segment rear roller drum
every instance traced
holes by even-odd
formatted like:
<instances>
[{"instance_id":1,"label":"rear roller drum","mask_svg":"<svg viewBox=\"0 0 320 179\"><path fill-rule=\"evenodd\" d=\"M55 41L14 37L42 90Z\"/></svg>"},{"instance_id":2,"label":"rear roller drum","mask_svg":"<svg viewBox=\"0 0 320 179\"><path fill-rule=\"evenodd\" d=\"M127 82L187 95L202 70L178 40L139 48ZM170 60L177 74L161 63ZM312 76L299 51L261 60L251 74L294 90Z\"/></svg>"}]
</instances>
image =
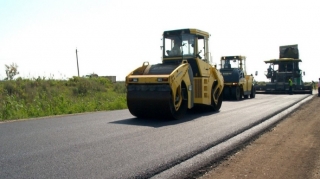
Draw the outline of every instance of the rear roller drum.
<instances>
[{"instance_id":1,"label":"rear roller drum","mask_svg":"<svg viewBox=\"0 0 320 179\"><path fill-rule=\"evenodd\" d=\"M255 98L256 91L254 86L252 86L251 95L250 93L250 98Z\"/></svg>"},{"instance_id":2,"label":"rear roller drum","mask_svg":"<svg viewBox=\"0 0 320 179\"><path fill-rule=\"evenodd\" d=\"M241 98L240 87L239 86L236 86L232 87L232 97L236 100L240 100Z\"/></svg>"},{"instance_id":3,"label":"rear roller drum","mask_svg":"<svg viewBox=\"0 0 320 179\"><path fill-rule=\"evenodd\" d=\"M230 87L224 87L223 92L221 95L223 95L223 99L230 99L231 95L231 91Z\"/></svg>"}]
</instances>

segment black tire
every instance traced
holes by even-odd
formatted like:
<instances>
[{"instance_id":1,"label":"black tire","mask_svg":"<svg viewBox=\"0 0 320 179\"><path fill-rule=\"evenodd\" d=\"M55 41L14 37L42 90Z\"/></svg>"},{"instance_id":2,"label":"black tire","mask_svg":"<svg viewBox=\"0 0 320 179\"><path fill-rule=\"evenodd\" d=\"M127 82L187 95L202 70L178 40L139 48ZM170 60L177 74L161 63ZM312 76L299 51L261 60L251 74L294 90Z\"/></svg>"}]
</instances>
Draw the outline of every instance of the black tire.
<instances>
[{"instance_id":1,"label":"black tire","mask_svg":"<svg viewBox=\"0 0 320 179\"><path fill-rule=\"evenodd\" d=\"M249 95L244 95L244 98L247 99L248 99Z\"/></svg>"},{"instance_id":2,"label":"black tire","mask_svg":"<svg viewBox=\"0 0 320 179\"><path fill-rule=\"evenodd\" d=\"M250 98L255 98L256 92L255 88L256 87L252 86L251 95L250 93Z\"/></svg>"},{"instance_id":3,"label":"black tire","mask_svg":"<svg viewBox=\"0 0 320 179\"><path fill-rule=\"evenodd\" d=\"M234 86L236 87L232 87L232 96L234 100L240 100L241 98L241 94L240 87L238 86Z\"/></svg>"}]
</instances>

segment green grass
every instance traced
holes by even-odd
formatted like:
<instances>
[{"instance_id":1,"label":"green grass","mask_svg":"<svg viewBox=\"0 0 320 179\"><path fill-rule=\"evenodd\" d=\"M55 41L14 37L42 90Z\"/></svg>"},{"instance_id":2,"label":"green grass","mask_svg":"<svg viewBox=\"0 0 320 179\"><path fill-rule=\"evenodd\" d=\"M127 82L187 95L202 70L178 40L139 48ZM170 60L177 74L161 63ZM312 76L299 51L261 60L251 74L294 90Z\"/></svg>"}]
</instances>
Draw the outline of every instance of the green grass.
<instances>
[{"instance_id":1,"label":"green grass","mask_svg":"<svg viewBox=\"0 0 320 179\"><path fill-rule=\"evenodd\" d=\"M38 77L40 78L27 79L17 78L19 79L8 81L0 81L0 121L47 116L78 113L110 110L125 109L127 108L126 101L126 90L124 82L111 83L108 79L102 77L94 78L88 78L74 77L67 80L63 80L47 79Z\"/></svg>"}]
</instances>

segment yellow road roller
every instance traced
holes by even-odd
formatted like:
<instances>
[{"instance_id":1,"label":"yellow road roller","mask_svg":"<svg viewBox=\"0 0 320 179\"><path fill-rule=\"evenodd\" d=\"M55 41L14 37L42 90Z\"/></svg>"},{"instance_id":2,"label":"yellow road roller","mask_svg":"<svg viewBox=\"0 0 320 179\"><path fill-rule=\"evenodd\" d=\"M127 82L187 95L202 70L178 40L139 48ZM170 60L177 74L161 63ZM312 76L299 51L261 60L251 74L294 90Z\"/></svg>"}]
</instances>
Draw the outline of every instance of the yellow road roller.
<instances>
[{"instance_id":1,"label":"yellow road roller","mask_svg":"<svg viewBox=\"0 0 320 179\"><path fill-rule=\"evenodd\" d=\"M210 34L204 31L197 29L179 29L164 31L163 33L161 51L162 49L162 63L156 64L149 64L149 62L143 62L142 65L131 72L126 77L127 99L127 105L131 114L139 118L153 118L178 119L184 116L187 110L199 105L199 109L204 108L214 111L218 111L221 107L222 103L222 95L224 84L224 80L221 74L211 62L211 55L209 51L209 38Z\"/></svg>"},{"instance_id":2,"label":"yellow road roller","mask_svg":"<svg viewBox=\"0 0 320 179\"><path fill-rule=\"evenodd\" d=\"M223 98L225 99L229 99L238 100L242 99L242 95L246 100L250 95L250 98L255 98L255 94L254 79L253 75L248 75L246 71L246 57L244 56L239 55L237 56L225 56L221 57L221 66L220 71L222 74L224 78L224 85Z\"/></svg>"}]
</instances>

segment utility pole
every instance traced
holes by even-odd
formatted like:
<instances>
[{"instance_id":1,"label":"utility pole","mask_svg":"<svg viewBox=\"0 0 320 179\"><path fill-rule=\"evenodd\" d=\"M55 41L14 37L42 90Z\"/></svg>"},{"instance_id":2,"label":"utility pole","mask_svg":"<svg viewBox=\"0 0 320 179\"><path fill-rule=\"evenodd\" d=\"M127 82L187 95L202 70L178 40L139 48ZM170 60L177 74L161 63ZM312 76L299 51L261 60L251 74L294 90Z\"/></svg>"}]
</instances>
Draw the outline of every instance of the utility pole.
<instances>
[{"instance_id":1,"label":"utility pole","mask_svg":"<svg viewBox=\"0 0 320 179\"><path fill-rule=\"evenodd\" d=\"M78 73L78 77L80 77L79 73L79 69L78 60L77 47L76 49L76 53L77 67Z\"/></svg>"}]
</instances>

